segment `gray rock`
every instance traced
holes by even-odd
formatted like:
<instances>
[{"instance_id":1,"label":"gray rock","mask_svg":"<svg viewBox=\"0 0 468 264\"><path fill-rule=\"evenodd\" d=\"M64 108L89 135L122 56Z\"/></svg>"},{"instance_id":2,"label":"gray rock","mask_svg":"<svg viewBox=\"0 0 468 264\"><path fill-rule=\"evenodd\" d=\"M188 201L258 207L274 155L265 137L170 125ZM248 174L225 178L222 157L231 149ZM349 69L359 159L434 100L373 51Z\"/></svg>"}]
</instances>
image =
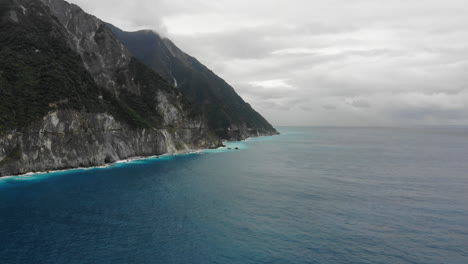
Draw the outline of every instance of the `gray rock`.
<instances>
[{"instance_id":1,"label":"gray rock","mask_svg":"<svg viewBox=\"0 0 468 264\"><path fill-rule=\"evenodd\" d=\"M81 167L98 166L128 158L180 153L203 148L212 148L222 145L221 141L207 128L206 121L202 115L192 114L178 91L174 89L166 89L171 86L162 81L154 81L142 79L135 81L133 65L134 60L126 49L101 20L86 13L77 6L61 0L39 0L49 8L39 9L43 18L50 16L49 20L55 25L53 33L65 36L69 47L80 56L84 66L98 85L110 91L118 102L120 93L129 93L140 97L143 89L152 93L154 98L149 98L153 103L152 113L161 117L159 122L153 121L149 128L135 128L107 113L96 113L56 108L59 104L66 104L67 100L49 105L56 109L49 112L46 116L30 125L0 135L0 176L21 174L29 172L45 171ZM21 6L30 7L32 2L25 0L15 0L16 10ZM162 78L154 73L149 78ZM98 100L104 100L101 95ZM39 2L35 2L36 9Z\"/></svg>"},{"instance_id":2,"label":"gray rock","mask_svg":"<svg viewBox=\"0 0 468 264\"><path fill-rule=\"evenodd\" d=\"M185 127L174 129L133 129L117 121L111 116L107 114L97 114L83 113L67 110L50 113L26 132L16 131L0 138L0 176L21 174L33 171L43 171L82 167L99 166L134 157L142 157L166 154L186 153L197 149L215 147L221 144L216 137L210 135L201 123L194 122Z\"/></svg>"}]
</instances>

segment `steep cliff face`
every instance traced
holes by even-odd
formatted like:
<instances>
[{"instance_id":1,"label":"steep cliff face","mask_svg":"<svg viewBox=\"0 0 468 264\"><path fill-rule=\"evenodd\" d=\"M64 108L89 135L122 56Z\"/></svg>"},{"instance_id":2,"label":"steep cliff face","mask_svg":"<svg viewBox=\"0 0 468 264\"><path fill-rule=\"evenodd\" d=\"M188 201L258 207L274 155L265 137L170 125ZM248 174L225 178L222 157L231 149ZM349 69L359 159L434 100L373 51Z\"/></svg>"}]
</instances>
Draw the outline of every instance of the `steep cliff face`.
<instances>
[{"instance_id":1,"label":"steep cliff face","mask_svg":"<svg viewBox=\"0 0 468 264\"><path fill-rule=\"evenodd\" d=\"M132 57L126 48L118 41L110 30L103 21L85 12L77 6L61 0L40 0L49 8L52 15L56 17L65 30L68 43L71 48L80 55L84 66L90 73L98 85L107 89L118 95L121 89L125 89L138 95L141 91L129 72L129 66L132 62Z\"/></svg>"},{"instance_id":2,"label":"steep cliff face","mask_svg":"<svg viewBox=\"0 0 468 264\"><path fill-rule=\"evenodd\" d=\"M171 42L150 31L128 33L118 29L85 12L77 6L62 0L0 0L0 176L21 174L32 171L44 171L80 167L97 166L136 156L149 156L188 151L196 149L222 146L221 139L238 140L253 136L272 135L278 133L269 123L238 96L232 87L192 57L184 53Z\"/></svg>"},{"instance_id":3,"label":"steep cliff face","mask_svg":"<svg viewBox=\"0 0 468 264\"><path fill-rule=\"evenodd\" d=\"M209 126L221 137L228 140L238 140L253 136L270 135L278 134L274 127L258 113L238 95L232 87L197 60L183 52L169 39L160 37L157 33L147 30L135 32L125 32L113 26L109 26L119 39L134 56L157 72L168 81L172 83L191 100L196 103L207 117Z\"/></svg>"},{"instance_id":4,"label":"steep cliff face","mask_svg":"<svg viewBox=\"0 0 468 264\"><path fill-rule=\"evenodd\" d=\"M55 170L79 167L97 166L136 156L147 156L185 152L203 147L216 147L216 139L207 137L202 124L195 121L188 127L180 128L152 129L135 129L117 120L112 116L106 113L86 113L69 110L59 110L50 113L23 132L14 131L6 134L0 138L0 171L1 175L10 175L38 171Z\"/></svg>"},{"instance_id":5,"label":"steep cliff face","mask_svg":"<svg viewBox=\"0 0 468 264\"><path fill-rule=\"evenodd\" d=\"M0 88L0 176L24 173L30 171L41 171L86 166L95 166L134 156L146 156L220 146L221 142L206 125L206 119L181 93L156 73L132 57L128 51L115 37L102 21L85 13L78 7L59 0L1 0L0 7Z\"/></svg>"}]
</instances>

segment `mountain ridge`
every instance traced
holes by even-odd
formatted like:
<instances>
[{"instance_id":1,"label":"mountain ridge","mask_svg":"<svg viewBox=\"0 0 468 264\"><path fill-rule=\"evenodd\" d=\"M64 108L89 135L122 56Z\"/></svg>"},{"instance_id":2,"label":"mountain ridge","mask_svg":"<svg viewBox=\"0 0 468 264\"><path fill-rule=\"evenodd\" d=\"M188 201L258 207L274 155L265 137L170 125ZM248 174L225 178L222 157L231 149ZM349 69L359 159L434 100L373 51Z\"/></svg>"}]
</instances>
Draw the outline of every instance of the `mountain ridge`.
<instances>
[{"instance_id":1,"label":"mountain ridge","mask_svg":"<svg viewBox=\"0 0 468 264\"><path fill-rule=\"evenodd\" d=\"M23 174L29 172L56 170L80 167L100 166L120 160L131 158L185 152L197 149L218 147L222 145L221 139L241 139L251 136L263 135L258 131L246 131L223 138L209 124L210 118L198 104L156 71L134 57L102 20L85 12L77 6L62 0L0 0L0 61L0 153L0 176Z\"/></svg>"},{"instance_id":2,"label":"mountain ridge","mask_svg":"<svg viewBox=\"0 0 468 264\"><path fill-rule=\"evenodd\" d=\"M0 39L0 58L3 62L0 66L0 116L2 127L0 137L0 176L13 175L37 171L57 170L69 168L97 166L136 156L149 156L190 151L194 149L218 147L223 143L206 126L206 120L183 96L160 76L135 59L130 57L128 52L107 28L103 22L74 6L60 0L47 1L29 0L2 0L5 4L0 21L1 32Z\"/></svg>"},{"instance_id":3,"label":"mountain ridge","mask_svg":"<svg viewBox=\"0 0 468 264\"><path fill-rule=\"evenodd\" d=\"M190 99L201 107L201 110L208 116L208 124L222 139L244 139L250 136L271 135L278 134L270 123L257 112L236 93L234 88L195 58L187 54L177 47L170 39L163 37L153 30L143 30L132 32L126 32L112 25L108 24L116 36L127 48L131 54L161 75L166 81L171 82Z\"/></svg>"}]
</instances>

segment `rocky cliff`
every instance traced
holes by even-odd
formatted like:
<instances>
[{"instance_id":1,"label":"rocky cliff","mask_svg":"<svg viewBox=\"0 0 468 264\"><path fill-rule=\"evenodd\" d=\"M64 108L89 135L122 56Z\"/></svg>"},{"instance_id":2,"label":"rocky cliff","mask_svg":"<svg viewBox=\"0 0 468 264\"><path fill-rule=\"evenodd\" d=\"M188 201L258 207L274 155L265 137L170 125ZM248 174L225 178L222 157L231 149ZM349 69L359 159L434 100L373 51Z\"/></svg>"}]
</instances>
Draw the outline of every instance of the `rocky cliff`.
<instances>
[{"instance_id":1,"label":"rocky cliff","mask_svg":"<svg viewBox=\"0 0 468 264\"><path fill-rule=\"evenodd\" d=\"M167 81L172 83L200 108L207 118L209 127L225 140L239 140L254 136L278 134L272 125L240 97L231 86L196 59L179 49L171 40L162 37L153 31L147 30L135 32L125 32L114 26L109 25L113 32L131 53L131 54L164 77Z\"/></svg>"},{"instance_id":2,"label":"rocky cliff","mask_svg":"<svg viewBox=\"0 0 468 264\"><path fill-rule=\"evenodd\" d=\"M159 155L169 153L178 153L200 148L214 147L218 144L215 138L207 137L201 124L195 121L188 127L174 129L170 128L153 129L136 129L116 120L113 116L106 113L87 113L68 110L53 111L23 132L15 131L6 134L0 138L0 158L0 172L4 175L20 174L30 172L102 165L131 157Z\"/></svg>"},{"instance_id":3,"label":"rocky cliff","mask_svg":"<svg viewBox=\"0 0 468 264\"><path fill-rule=\"evenodd\" d=\"M197 149L222 146L222 139L235 140L255 136L277 134L276 130L236 94L233 88L196 60L180 50L169 40L149 31L140 39L140 33L126 33L85 12L77 6L62 0L0 0L0 176L22 174L28 172L55 170L79 167L98 166L133 157L185 152ZM139 53L135 45L140 45L146 53Z\"/></svg>"},{"instance_id":4,"label":"rocky cliff","mask_svg":"<svg viewBox=\"0 0 468 264\"><path fill-rule=\"evenodd\" d=\"M128 51L102 21L85 13L78 7L61 0L1 0L0 5L0 86L0 176L18 174L33 171L53 170L83 166L96 166L131 157L157 155L219 146L221 142L207 127L205 118L181 93L156 73L130 56Z\"/></svg>"}]
</instances>

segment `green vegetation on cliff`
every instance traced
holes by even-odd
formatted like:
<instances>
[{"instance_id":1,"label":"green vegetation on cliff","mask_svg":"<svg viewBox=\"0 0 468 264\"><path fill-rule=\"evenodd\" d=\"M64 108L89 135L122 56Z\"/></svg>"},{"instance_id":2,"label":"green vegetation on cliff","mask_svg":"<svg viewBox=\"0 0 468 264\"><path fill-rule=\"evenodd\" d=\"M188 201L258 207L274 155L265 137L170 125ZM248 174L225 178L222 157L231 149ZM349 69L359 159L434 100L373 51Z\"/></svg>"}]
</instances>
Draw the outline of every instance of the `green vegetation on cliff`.
<instances>
[{"instance_id":1,"label":"green vegetation on cliff","mask_svg":"<svg viewBox=\"0 0 468 264\"><path fill-rule=\"evenodd\" d=\"M21 128L43 117L46 113L54 108L61 107L89 111L104 111L99 101L99 92L90 75L83 67L79 56L67 47L64 36L53 25L47 17L37 15L31 12L40 12L40 7L32 4L31 7L39 10L32 9L29 16L35 16L33 21L26 17L21 17L21 23L16 22L10 18L6 3L3 3L0 21L0 121L0 131ZM11 10L18 16L27 16L17 11Z\"/></svg>"},{"instance_id":2,"label":"green vegetation on cliff","mask_svg":"<svg viewBox=\"0 0 468 264\"><path fill-rule=\"evenodd\" d=\"M117 94L97 86L93 78L84 66L81 57L69 47L65 30L53 16L47 15L47 11L40 1L28 1L28 12L24 14L17 5L10 4L8 0L1 0L0 7L0 133L17 129L21 130L44 117L47 113L56 109L70 109L87 112L108 112L132 127L159 127L162 122L163 118L155 109L155 92L161 89L177 98L179 93L160 76L136 59L132 59L128 69L141 89L141 94L136 94L124 89ZM185 110L189 113L195 113L193 106L184 103ZM18 22L11 18L12 11L18 17ZM117 78L117 82L124 81Z\"/></svg>"},{"instance_id":3,"label":"green vegetation on cliff","mask_svg":"<svg viewBox=\"0 0 468 264\"><path fill-rule=\"evenodd\" d=\"M196 59L186 54L173 44L169 39L161 38L158 34L147 30L135 32L125 32L111 25L109 26L119 39L135 57L157 72L166 79L169 83L177 83L177 88L204 113L208 121L209 126L222 138L229 139L228 133L231 128L260 130L272 134L277 132L272 125L239 96L231 86L202 64Z\"/></svg>"}]
</instances>

